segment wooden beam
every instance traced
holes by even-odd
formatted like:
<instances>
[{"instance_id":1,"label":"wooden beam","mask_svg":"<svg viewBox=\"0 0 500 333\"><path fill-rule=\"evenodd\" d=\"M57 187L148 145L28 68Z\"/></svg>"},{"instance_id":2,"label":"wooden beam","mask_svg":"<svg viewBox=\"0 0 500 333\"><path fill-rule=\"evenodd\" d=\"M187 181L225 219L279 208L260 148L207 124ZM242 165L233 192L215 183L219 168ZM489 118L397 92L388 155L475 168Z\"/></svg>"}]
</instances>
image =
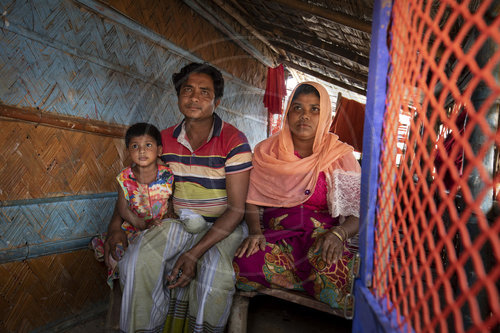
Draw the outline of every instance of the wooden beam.
<instances>
[{"instance_id":1,"label":"wooden beam","mask_svg":"<svg viewBox=\"0 0 500 333\"><path fill-rule=\"evenodd\" d=\"M60 114L44 112L37 109L21 108L10 106L0 104L0 116L9 119L18 120L40 124L60 128L67 130L73 130L86 132L100 135L123 138L128 127L123 125L113 124L101 121L75 117Z\"/></svg>"},{"instance_id":2,"label":"wooden beam","mask_svg":"<svg viewBox=\"0 0 500 333\"><path fill-rule=\"evenodd\" d=\"M332 11L319 6L317 6L298 0L274 0L280 4L296 10L303 11L310 14L324 18L339 24L344 25L357 30L367 33L371 34L371 23L364 21L362 21L354 17L337 12Z\"/></svg>"},{"instance_id":3,"label":"wooden beam","mask_svg":"<svg viewBox=\"0 0 500 333\"><path fill-rule=\"evenodd\" d=\"M301 66L292 62L283 59L282 63L290 67L300 71L307 74L311 75L324 81L353 92L366 96L366 90L350 85L322 74Z\"/></svg>"},{"instance_id":4,"label":"wooden beam","mask_svg":"<svg viewBox=\"0 0 500 333\"><path fill-rule=\"evenodd\" d=\"M354 80L358 81L363 84L366 85L368 79L367 75L364 75L341 66L335 64L326 59L318 57L306 52L297 49L285 43L274 41L275 45L288 52L297 56L315 63L321 65L345 75Z\"/></svg>"},{"instance_id":5,"label":"wooden beam","mask_svg":"<svg viewBox=\"0 0 500 333\"><path fill-rule=\"evenodd\" d=\"M263 43L268 46L271 50L277 54L279 54L279 52L274 46L270 44L268 40L261 34L251 25L247 21L237 10L227 3L227 1L221 0L212 0L218 7L222 9L235 20L240 24L254 36Z\"/></svg>"},{"instance_id":6,"label":"wooden beam","mask_svg":"<svg viewBox=\"0 0 500 333\"><path fill-rule=\"evenodd\" d=\"M262 54L255 46L248 42L248 38L240 35L226 22L220 17L209 7L205 5L201 5L195 0L183 0L184 3L209 22L220 31L225 35L229 37L231 41L232 41L243 49L253 57L265 65L269 67L274 67L274 63L272 59L270 59Z\"/></svg>"},{"instance_id":7,"label":"wooden beam","mask_svg":"<svg viewBox=\"0 0 500 333\"><path fill-rule=\"evenodd\" d=\"M314 47L328 52L355 62L363 66L368 67L369 65L369 58L358 54L341 46L324 42L314 36L308 36L293 30L284 28L276 25L263 22L258 20L253 20L252 25L263 28L265 30L270 34L275 34L281 39L287 40L291 43L295 43L298 41ZM275 41L275 37L271 38L267 38L272 45Z\"/></svg>"}]
</instances>

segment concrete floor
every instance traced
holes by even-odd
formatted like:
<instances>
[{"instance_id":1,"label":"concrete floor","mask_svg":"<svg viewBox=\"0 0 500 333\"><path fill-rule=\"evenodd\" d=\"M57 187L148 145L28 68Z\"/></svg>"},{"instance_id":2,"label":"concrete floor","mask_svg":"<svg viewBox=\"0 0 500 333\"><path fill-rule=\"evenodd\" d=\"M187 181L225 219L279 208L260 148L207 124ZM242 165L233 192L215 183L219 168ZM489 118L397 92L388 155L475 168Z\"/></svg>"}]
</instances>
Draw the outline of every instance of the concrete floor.
<instances>
[{"instance_id":1,"label":"concrete floor","mask_svg":"<svg viewBox=\"0 0 500 333\"><path fill-rule=\"evenodd\" d=\"M303 333L301 332L314 333L332 332L339 333L351 333L352 321L304 307L300 305L284 301L270 296L262 295L251 298L248 315L248 333L265 333L269 332L278 333L282 332L293 333ZM64 333L105 333L105 328L106 314L102 314L96 318L78 326L65 330Z\"/></svg>"}]
</instances>

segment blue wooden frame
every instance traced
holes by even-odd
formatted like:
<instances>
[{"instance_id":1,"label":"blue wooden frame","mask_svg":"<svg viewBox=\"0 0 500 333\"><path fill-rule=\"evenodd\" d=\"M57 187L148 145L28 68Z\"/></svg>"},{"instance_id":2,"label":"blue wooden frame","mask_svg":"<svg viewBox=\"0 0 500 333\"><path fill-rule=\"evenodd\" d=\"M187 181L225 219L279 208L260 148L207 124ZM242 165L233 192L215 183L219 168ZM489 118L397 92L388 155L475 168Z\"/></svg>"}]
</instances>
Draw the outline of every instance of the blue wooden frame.
<instances>
[{"instance_id":1,"label":"blue wooden frame","mask_svg":"<svg viewBox=\"0 0 500 333\"><path fill-rule=\"evenodd\" d=\"M373 276L374 234L380 156L381 150L381 137L385 112L389 58L389 51L387 47L387 35L390 21L392 6L392 1L384 0L376 0L374 6L367 95L364 129L361 186L360 239L360 250L361 260L360 275L355 281L355 308L353 322L353 332L389 332L393 330L390 319L384 311L381 301L380 304L370 291Z\"/></svg>"}]
</instances>

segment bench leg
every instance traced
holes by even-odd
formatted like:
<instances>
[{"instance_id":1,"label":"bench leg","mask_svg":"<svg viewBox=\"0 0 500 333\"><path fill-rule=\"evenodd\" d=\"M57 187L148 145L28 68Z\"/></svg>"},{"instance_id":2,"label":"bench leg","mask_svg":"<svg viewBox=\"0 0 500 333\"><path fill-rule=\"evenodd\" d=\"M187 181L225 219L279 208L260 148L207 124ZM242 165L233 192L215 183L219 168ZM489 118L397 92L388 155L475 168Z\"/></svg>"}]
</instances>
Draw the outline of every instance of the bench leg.
<instances>
[{"instance_id":1,"label":"bench leg","mask_svg":"<svg viewBox=\"0 0 500 333\"><path fill-rule=\"evenodd\" d=\"M249 298L236 293L234 297L230 315L228 322L228 326L227 333L247 333L247 318L248 314Z\"/></svg>"},{"instance_id":2,"label":"bench leg","mask_svg":"<svg viewBox=\"0 0 500 333\"><path fill-rule=\"evenodd\" d=\"M106 320L106 328L105 326L106 332L110 333L119 331L120 319L121 302L121 298L122 294L120 285L119 280L113 280L113 288L110 292L110 298L109 302L107 315Z\"/></svg>"}]
</instances>

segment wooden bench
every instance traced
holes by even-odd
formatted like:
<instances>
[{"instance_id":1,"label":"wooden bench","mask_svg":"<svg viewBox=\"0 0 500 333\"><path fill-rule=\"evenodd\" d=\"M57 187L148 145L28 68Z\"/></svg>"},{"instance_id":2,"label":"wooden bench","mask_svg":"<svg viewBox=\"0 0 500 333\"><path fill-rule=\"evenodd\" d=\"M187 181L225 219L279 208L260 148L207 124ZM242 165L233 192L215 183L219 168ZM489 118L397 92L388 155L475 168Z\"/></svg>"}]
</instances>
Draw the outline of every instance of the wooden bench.
<instances>
[{"instance_id":1,"label":"wooden bench","mask_svg":"<svg viewBox=\"0 0 500 333\"><path fill-rule=\"evenodd\" d=\"M237 290L234 295L232 307L227 326L227 333L247 333L248 306L251 298L258 295L267 295L298 304L320 311L349 319L353 319L353 308L352 310L333 308L326 304L317 300L303 292L280 289L264 288L257 291L245 291ZM357 275L359 270L359 253L356 253L355 263L351 272L351 275L353 283L350 287L350 294L347 296L352 299L353 306L354 308L354 302L353 289L354 279Z\"/></svg>"},{"instance_id":2,"label":"wooden bench","mask_svg":"<svg viewBox=\"0 0 500 333\"><path fill-rule=\"evenodd\" d=\"M226 331L228 333L247 333L248 306L251 298L258 295L267 295L298 304L320 311L342 317L348 319L352 319L353 315L353 310L348 310L333 308L326 304L317 300L303 292L280 289L265 288L257 291L243 291L237 290L235 293ZM115 279L113 288L110 292L110 298L106 323L106 332L109 333L119 332L119 326L121 303L121 297L122 295L119 281ZM352 282L357 275L359 270L359 253L356 253L355 263L351 272ZM352 298L354 308L353 284L350 287L350 296Z\"/></svg>"}]
</instances>

